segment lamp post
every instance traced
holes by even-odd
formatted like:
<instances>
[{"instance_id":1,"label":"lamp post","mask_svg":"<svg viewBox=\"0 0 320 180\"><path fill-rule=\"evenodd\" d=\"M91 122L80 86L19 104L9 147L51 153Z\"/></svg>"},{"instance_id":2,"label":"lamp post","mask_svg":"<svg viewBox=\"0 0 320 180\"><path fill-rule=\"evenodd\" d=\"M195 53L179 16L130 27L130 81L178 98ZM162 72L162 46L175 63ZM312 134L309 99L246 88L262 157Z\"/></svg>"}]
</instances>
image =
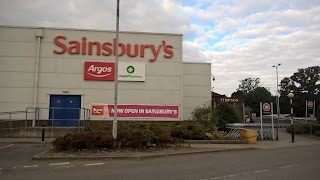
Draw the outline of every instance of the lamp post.
<instances>
[{"instance_id":1,"label":"lamp post","mask_svg":"<svg viewBox=\"0 0 320 180\"><path fill-rule=\"evenodd\" d=\"M294 137L294 128L293 113L292 100L294 96L295 95L291 92L287 95L290 100L291 115L291 131L292 143L294 143L295 142Z\"/></svg>"},{"instance_id":2,"label":"lamp post","mask_svg":"<svg viewBox=\"0 0 320 180\"><path fill-rule=\"evenodd\" d=\"M277 87L276 85L277 90L276 95L277 112L277 127L276 129L277 133L276 140L278 140L278 135L279 117L280 111L279 98L279 94L278 85L279 87L278 80L278 68L281 64L280 62L278 65L275 66L271 66L276 68Z\"/></svg>"},{"instance_id":3,"label":"lamp post","mask_svg":"<svg viewBox=\"0 0 320 180\"><path fill-rule=\"evenodd\" d=\"M115 84L114 99L114 116L113 125L112 134L114 139L118 138L117 137L117 133L118 125L117 117L118 113L117 114L118 100L118 59L119 53L118 55L119 41L119 6L120 0L117 0L117 10L116 27L116 49L115 66L115 70L114 79Z\"/></svg>"}]
</instances>

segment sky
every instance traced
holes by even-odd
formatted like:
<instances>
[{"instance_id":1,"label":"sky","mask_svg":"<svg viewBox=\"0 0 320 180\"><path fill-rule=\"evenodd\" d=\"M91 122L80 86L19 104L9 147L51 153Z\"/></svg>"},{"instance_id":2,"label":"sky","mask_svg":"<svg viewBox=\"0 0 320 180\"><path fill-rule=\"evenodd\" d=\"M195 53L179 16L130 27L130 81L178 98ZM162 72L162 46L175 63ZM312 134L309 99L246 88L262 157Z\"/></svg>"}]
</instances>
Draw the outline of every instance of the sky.
<instances>
[{"instance_id":1,"label":"sky","mask_svg":"<svg viewBox=\"0 0 320 180\"><path fill-rule=\"evenodd\" d=\"M299 69L314 66L320 66L320 0L120 0L120 31L154 32L183 34L183 62L202 62L211 63L211 73L216 80L211 82L212 91L229 96L238 88L240 81L246 78L260 78L260 86L266 87L275 96L277 85L276 70L273 66L282 63L278 68L278 75L279 83L284 77L289 77ZM114 30L116 26L116 0L0 0L0 25L32 26Z\"/></svg>"}]
</instances>

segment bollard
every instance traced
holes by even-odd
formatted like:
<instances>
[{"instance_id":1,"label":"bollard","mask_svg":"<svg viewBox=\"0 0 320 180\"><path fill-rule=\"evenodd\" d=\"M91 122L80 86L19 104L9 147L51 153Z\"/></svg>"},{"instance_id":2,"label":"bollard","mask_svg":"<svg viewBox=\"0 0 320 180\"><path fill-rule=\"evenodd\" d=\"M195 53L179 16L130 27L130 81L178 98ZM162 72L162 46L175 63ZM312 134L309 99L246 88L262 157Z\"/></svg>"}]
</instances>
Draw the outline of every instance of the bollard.
<instances>
[{"instance_id":1,"label":"bollard","mask_svg":"<svg viewBox=\"0 0 320 180\"><path fill-rule=\"evenodd\" d=\"M43 125L42 128L42 143L44 143L45 137L45 125Z\"/></svg>"}]
</instances>

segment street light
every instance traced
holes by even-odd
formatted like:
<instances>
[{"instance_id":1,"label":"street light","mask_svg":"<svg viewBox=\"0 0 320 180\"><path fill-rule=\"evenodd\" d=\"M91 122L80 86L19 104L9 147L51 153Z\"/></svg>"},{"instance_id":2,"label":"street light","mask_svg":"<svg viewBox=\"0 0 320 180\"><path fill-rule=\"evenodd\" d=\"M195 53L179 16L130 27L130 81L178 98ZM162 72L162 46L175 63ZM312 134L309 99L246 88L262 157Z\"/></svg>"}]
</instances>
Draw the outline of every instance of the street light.
<instances>
[{"instance_id":1,"label":"street light","mask_svg":"<svg viewBox=\"0 0 320 180\"><path fill-rule=\"evenodd\" d=\"M291 92L287 95L290 100L291 114L291 127L292 125L291 130L292 143L294 143L295 142L294 137L294 128L293 113L292 100L294 96L295 95Z\"/></svg>"},{"instance_id":2,"label":"street light","mask_svg":"<svg viewBox=\"0 0 320 180\"><path fill-rule=\"evenodd\" d=\"M277 89L276 96L277 112L277 118L278 116L277 121L277 129L276 127L277 133L276 140L278 140L278 135L279 117L280 111L279 98L279 94L278 85L279 87L278 80L278 68L281 64L280 62L278 65L274 66L271 66L276 68L277 87L276 85Z\"/></svg>"}]
</instances>

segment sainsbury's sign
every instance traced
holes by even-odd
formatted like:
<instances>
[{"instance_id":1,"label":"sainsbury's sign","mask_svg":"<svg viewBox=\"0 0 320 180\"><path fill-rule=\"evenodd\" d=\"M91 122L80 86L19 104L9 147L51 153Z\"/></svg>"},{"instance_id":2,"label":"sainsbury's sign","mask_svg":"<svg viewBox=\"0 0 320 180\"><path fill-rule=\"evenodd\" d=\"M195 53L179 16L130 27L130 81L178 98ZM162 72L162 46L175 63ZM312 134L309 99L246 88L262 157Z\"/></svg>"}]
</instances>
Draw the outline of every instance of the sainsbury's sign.
<instances>
[{"instance_id":1,"label":"sainsbury's sign","mask_svg":"<svg viewBox=\"0 0 320 180\"><path fill-rule=\"evenodd\" d=\"M113 81L114 79L114 63L112 62L85 62L84 69L84 80L98 80L109 81Z\"/></svg>"},{"instance_id":2,"label":"sainsbury's sign","mask_svg":"<svg viewBox=\"0 0 320 180\"><path fill-rule=\"evenodd\" d=\"M94 41L89 41L85 36L80 40L68 40L66 36L56 36L54 39L54 44L58 47L52 51L56 54L62 54L67 53L71 55L93 55L93 50L95 50L95 55L100 56L110 56L116 54L116 37L111 41L102 42ZM145 57L145 52L151 51L152 55L151 57L148 57L150 62L156 61L161 51L163 52L163 58L169 59L174 56L173 47L172 45L166 43L163 39L159 44L134 44L126 43L119 42L119 56L127 55L130 57Z\"/></svg>"}]
</instances>

